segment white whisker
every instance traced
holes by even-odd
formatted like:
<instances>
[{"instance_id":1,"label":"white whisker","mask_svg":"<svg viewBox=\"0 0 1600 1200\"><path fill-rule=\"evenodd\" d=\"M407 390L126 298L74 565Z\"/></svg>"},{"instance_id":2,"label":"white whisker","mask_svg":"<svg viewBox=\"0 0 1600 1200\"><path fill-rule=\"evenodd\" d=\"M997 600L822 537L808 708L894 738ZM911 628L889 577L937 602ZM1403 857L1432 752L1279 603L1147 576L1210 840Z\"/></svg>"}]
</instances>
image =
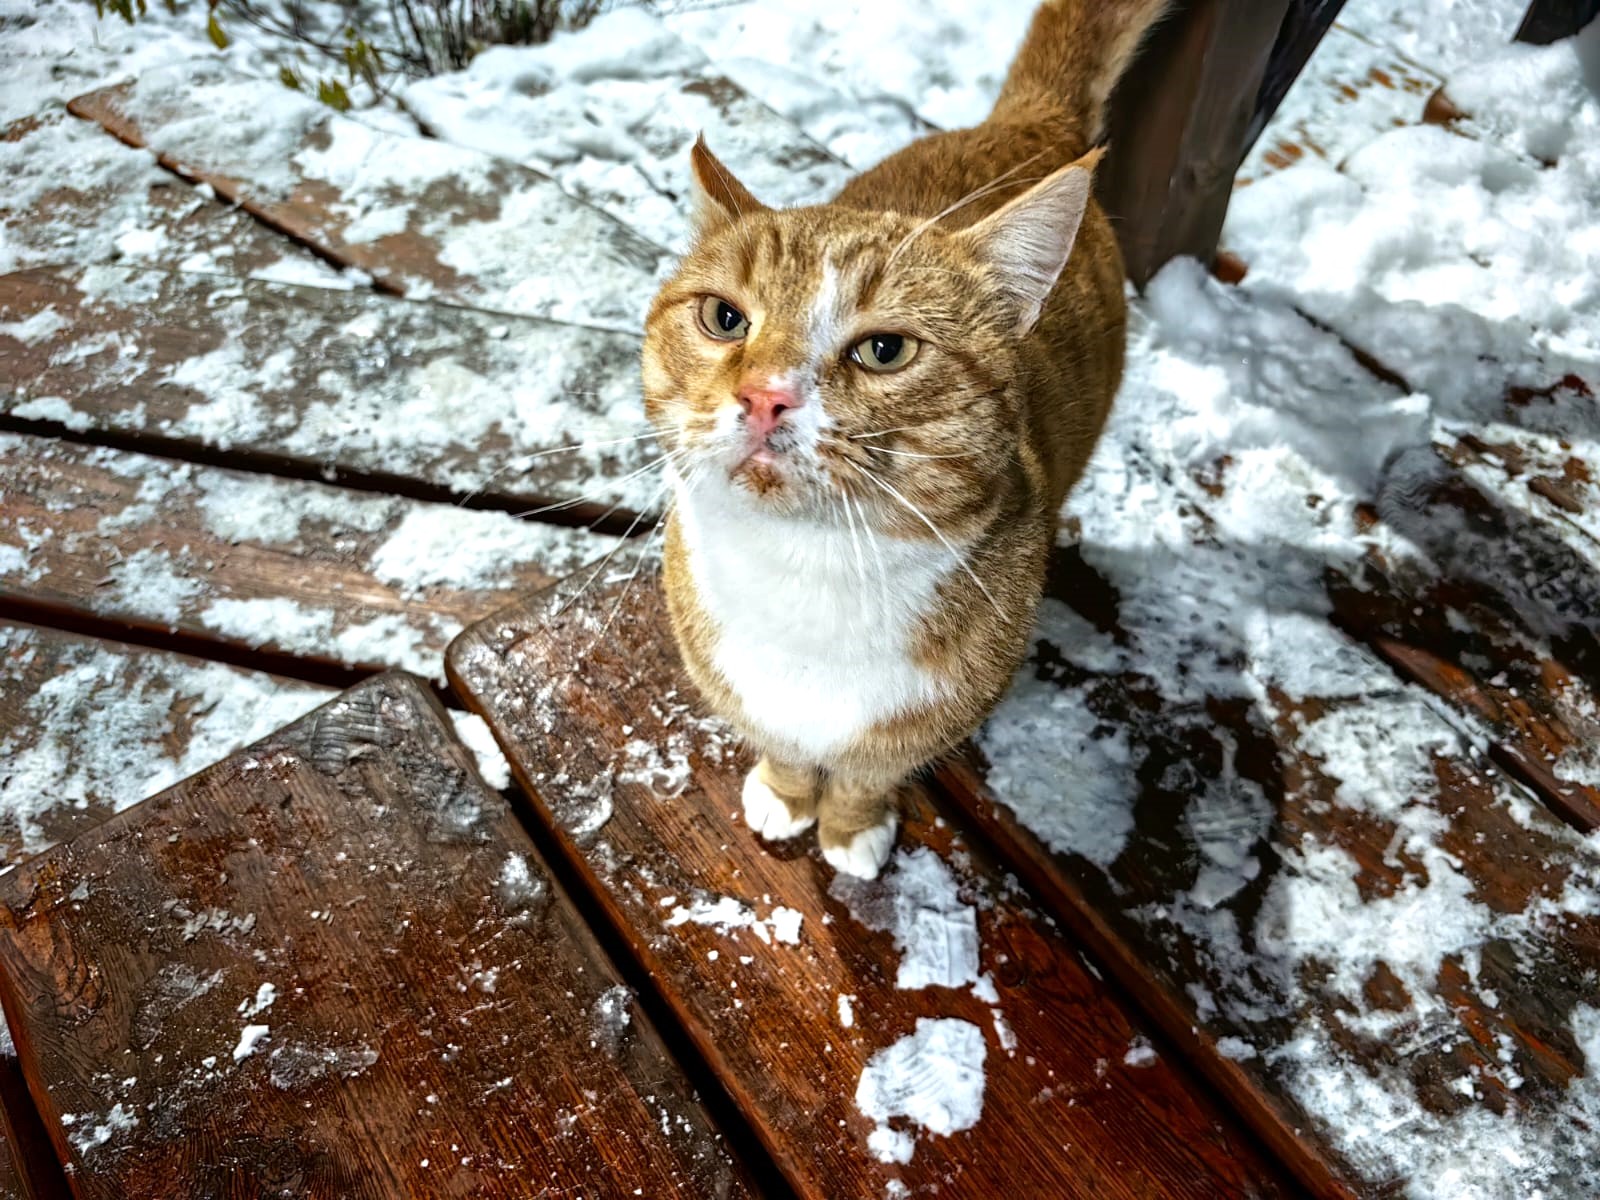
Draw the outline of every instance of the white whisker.
<instances>
[{"instance_id":1,"label":"white whisker","mask_svg":"<svg viewBox=\"0 0 1600 1200\"><path fill-rule=\"evenodd\" d=\"M997 615L1004 620L1005 615L987 588L968 563L965 555L954 546L932 520L896 489L864 468L856 467L859 473L897 501L920 520L950 552L956 556L958 564L993 607Z\"/></svg>"}]
</instances>

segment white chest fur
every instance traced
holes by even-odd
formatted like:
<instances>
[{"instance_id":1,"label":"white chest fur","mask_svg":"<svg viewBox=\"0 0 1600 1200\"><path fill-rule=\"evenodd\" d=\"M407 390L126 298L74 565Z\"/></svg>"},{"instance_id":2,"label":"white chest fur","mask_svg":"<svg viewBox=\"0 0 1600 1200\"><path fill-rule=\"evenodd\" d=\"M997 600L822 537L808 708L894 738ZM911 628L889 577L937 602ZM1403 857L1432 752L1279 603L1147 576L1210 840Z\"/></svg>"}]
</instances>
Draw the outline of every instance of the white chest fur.
<instances>
[{"instance_id":1,"label":"white chest fur","mask_svg":"<svg viewBox=\"0 0 1600 1200\"><path fill-rule=\"evenodd\" d=\"M825 763L873 724L941 697L945 685L910 658L918 620L931 606L937 584L956 566L954 554L938 544L907 543L874 536L857 525L855 540L849 530L763 514L738 492L713 483L679 498L678 516L699 601L718 631L713 663L740 698L747 717L774 748L784 747L801 760Z\"/></svg>"}]
</instances>

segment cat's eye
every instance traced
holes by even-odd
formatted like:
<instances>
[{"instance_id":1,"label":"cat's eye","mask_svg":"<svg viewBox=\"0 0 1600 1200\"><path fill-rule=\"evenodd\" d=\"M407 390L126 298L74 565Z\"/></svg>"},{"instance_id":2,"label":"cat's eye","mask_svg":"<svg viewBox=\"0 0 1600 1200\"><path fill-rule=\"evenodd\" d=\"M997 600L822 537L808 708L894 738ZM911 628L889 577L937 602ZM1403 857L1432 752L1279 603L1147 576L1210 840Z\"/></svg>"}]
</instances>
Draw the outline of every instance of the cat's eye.
<instances>
[{"instance_id":1,"label":"cat's eye","mask_svg":"<svg viewBox=\"0 0 1600 1200\"><path fill-rule=\"evenodd\" d=\"M748 331L749 323L745 315L723 298L708 294L701 300L698 307L698 318L702 328L712 338L722 341L734 341L742 339Z\"/></svg>"},{"instance_id":2,"label":"cat's eye","mask_svg":"<svg viewBox=\"0 0 1600 1200\"><path fill-rule=\"evenodd\" d=\"M871 334L856 344L850 351L851 359L866 370L875 373L890 373L903 369L915 358L921 343L915 338L908 335L884 332Z\"/></svg>"}]
</instances>

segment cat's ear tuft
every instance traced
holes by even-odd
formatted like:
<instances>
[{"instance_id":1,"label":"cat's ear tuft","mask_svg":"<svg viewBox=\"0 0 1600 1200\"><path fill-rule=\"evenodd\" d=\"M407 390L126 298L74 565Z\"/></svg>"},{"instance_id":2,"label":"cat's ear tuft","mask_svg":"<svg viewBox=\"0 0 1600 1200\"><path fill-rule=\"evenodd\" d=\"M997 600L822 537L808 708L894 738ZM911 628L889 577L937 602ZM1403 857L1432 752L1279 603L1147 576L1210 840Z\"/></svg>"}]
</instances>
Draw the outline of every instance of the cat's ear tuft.
<instances>
[{"instance_id":1,"label":"cat's ear tuft","mask_svg":"<svg viewBox=\"0 0 1600 1200\"><path fill-rule=\"evenodd\" d=\"M695 232L702 235L740 218L766 209L709 150L702 135L698 136L691 150Z\"/></svg>"},{"instance_id":2,"label":"cat's ear tuft","mask_svg":"<svg viewBox=\"0 0 1600 1200\"><path fill-rule=\"evenodd\" d=\"M1015 332L1024 334L1033 328L1072 251L1092 190L1093 172L1103 152L1098 148L1058 170L961 234L976 255L993 268L1018 310Z\"/></svg>"}]
</instances>

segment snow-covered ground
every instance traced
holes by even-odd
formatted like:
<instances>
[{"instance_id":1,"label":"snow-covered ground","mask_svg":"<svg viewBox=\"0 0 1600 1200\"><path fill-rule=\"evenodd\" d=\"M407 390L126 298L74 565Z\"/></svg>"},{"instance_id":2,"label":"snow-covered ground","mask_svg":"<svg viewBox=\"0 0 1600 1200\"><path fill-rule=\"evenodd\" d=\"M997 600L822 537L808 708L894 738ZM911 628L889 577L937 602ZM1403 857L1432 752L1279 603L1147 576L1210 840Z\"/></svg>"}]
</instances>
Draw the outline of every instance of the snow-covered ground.
<instances>
[{"instance_id":1,"label":"snow-covered ground","mask_svg":"<svg viewBox=\"0 0 1600 1200\"><path fill-rule=\"evenodd\" d=\"M1476 961L1496 938L1539 946L1553 925L1600 904L1600 846L1540 825L1577 863L1566 895L1511 914L1488 911L1452 859L1429 770L1434 752L1470 759L1475 740L1329 624L1325 572L1354 568L1374 545L1398 561L1418 552L1392 524L1368 525L1357 508L1394 494L1433 444L1467 433L1561 445L1592 464L1600 460L1600 423L1591 401L1505 406L1506 389L1600 375L1600 28L1551 49L1506 48L1522 0L1353 0L1245 166L1222 239L1249 267L1239 288L1222 286L1192 262L1171 263L1134 307L1127 384L1089 476L1069 504L1070 531L1086 562L1117 589L1127 640L1118 644L1063 605L1048 601L1036 635L1076 673L1142 676L1171 709L1200 711L1208 697L1240 701L1267 726L1288 720L1280 696L1334 701L1324 716L1297 721L1298 749L1340 781L1334 802L1362 820L1389 822L1417 871L1382 900L1363 900L1350 856L1312 836L1284 843L1265 796L1232 765L1195 789L1183 819L1205 864L1192 888L1148 922L1202 944L1219 969L1196 1006L1233 1057L1263 1065L1359 1169L1424 1199L1591 1193L1600 1190L1553 1124L1524 1125L1473 1106L1446 1118L1404 1092L1384 1092L1310 1019L1305 975L1315 967L1357 1026L1377 1037L1429 1031L1442 1019L1426 999L1445 959ZM625 7L543 48L492 50L463 72L407 84L352 118L374 129L435 138L549 173L563 189L668 247L682 244L685 147L699 129L768 200L802 202L924 131L980 119L1034 7L1032 0L971 4L750 1L658 16ZM994 790L1051 846L1108 872L1132 843L1141 745L1092 716L1087 686L1063 686L1029 669L980 737ZM216 56L192 10L127 27L78 0L0 0L0 122L27 116L126 76ZM916 1148L886 1122L906 1117L933 1136L981 1120L984 1056L1009 1050L998 1010L993 1031L933 1021L871 1061L856 1098L882 1126L874 1151L896 1159ZM160 706L144 690L107 724L141 781L164 781L177 766L159 760ZM136 205L64 248L101 259L141 248ZM270 82L284 53L256 31L235 29L227 65ZM1358 984L1381 959L1417 998L1413 1012L1368 1009ZM930 1055L949 1065L946 1097L903 1094L892 1077ZM1570 1084L1559 1121L1600 1120L1600 1065ZM1436 79L1471 117L1454 130L1415 123ZM1267 850L1282 864L1245 929L1229 904L1262 870ZM1600 1064L1600 1014L1580 1006L1563 1033ZM1270 997L1252 989L1248 945L1269 948L1281 973ZM1264 1013L1295 1025L1294 1039L1271 1047L1241 1037ZM37 798L0 793L27 830L37 827ZM1352 344L1394 369L1404 386L1374 377L1351 353ZM148 163L94 161L103 178L134 178ZM314 265L296 277L323 287L358 283ZM1494 802L1528 820L1520 793L1501 782ZM1595 541L1573 522L1573 552L1596 561ZM227 747L220 701L206 750ZM1409 90L1372 79L1372 66L1413 79ZM1600 782L1595 763L1574 758L1561 769ZM232 732L243 741L267 710L255 706ZM959 924L960 904L914 908ZM780 917L738 910L739 921L765 929ZM866 14L893 38L858 36ZM840 1023L857 1019L841 995Z\"/></svg>"}]
</instances>

